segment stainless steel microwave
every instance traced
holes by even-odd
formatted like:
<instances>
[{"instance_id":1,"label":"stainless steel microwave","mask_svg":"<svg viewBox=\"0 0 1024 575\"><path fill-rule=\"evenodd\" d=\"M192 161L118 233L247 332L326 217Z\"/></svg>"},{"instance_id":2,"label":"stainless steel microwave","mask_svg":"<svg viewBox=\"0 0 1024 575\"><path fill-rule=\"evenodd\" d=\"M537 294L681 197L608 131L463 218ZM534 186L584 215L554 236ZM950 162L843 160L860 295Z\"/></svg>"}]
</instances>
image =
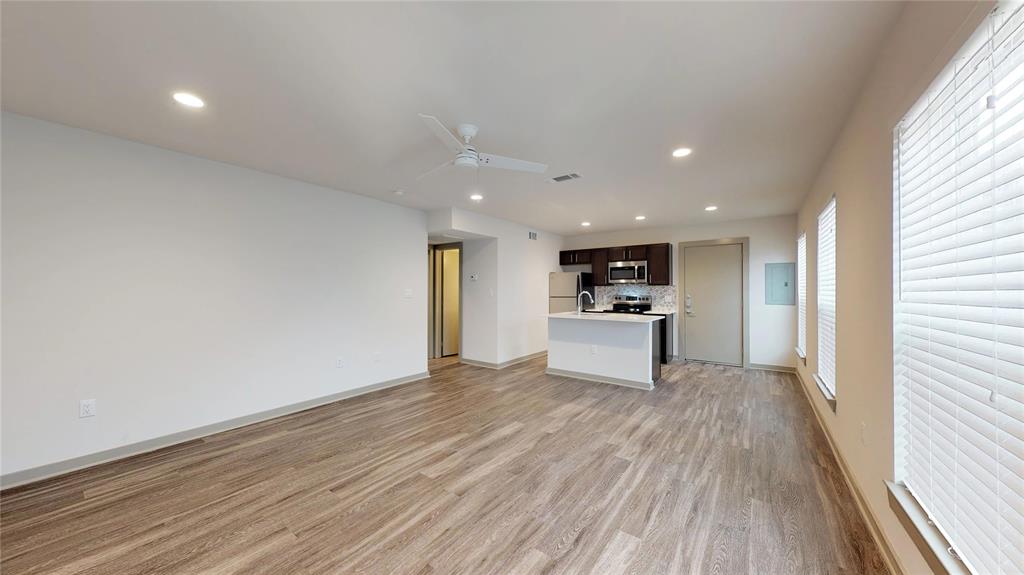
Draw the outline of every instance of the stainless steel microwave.
<instances>
[{"instance_id":1,"label":"stainless steel microwave","mask_svg":"<svg viewBox=\"0 0 1024 575\"><path fill-rule=\"evenodd\" d=\"M647 284L647 261L622 261L609 263L608 274L608 282L614 284Z\"/></svg>"}]
</instances>

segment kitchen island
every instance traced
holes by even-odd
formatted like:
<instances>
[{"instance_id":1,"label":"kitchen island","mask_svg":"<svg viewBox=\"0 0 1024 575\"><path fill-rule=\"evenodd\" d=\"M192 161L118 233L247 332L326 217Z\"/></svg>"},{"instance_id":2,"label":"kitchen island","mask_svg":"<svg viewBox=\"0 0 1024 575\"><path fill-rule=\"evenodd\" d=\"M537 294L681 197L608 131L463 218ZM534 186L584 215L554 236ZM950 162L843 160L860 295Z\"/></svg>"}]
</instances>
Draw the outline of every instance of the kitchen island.
<instances>
[{"instance_id":1,"label":"kitchen island","mask_svg":"<svg viewBox=\"0 0 1024 575\"><path fill-rule=\"evenodd\" d=\"M660 377L661 359L660 331L656 322L664 321L664 317L635 314L586 313L565 312L548 314L548 364L547 373L649 390Z\"/></svg>"}]
</instances>

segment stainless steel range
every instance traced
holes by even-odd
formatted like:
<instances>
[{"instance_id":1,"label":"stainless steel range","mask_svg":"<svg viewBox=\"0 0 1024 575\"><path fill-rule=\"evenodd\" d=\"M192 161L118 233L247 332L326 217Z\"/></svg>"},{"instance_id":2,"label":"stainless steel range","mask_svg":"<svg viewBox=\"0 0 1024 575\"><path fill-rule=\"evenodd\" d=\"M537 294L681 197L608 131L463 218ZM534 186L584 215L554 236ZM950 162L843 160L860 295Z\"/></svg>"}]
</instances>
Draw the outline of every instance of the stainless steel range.
<instances>
[{"instance_id":1,"label":"stainless steel range","mask_svg":"<svg viewBox=\"0 0 1024 575\"><path fill-rule=\"evenodd\" d=\"M610 311L618 313L626 313L643 314L652 310L652 297L641 295L637 296L631 295L620 295L614 295L612 307Z\"/></svg>"}]
</instances>

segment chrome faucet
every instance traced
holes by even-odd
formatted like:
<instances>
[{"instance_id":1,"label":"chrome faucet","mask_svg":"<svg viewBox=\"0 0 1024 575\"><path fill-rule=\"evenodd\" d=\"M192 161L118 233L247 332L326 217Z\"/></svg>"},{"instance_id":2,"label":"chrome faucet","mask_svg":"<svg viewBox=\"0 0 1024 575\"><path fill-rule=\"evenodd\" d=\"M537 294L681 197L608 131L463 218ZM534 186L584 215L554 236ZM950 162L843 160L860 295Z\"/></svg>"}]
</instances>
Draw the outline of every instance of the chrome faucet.
<instances>
[{"instance_id":1,"label":"chrome faucet","mask_svg":"<svg viewBox=\"0 0 1024 575\"><path fill-rule=\"evenodd\" d=\"M592 295L587 291L581 291L577 297L577 315L580 315L582 312L582 296L586 295L590 299L590 303L595 303Z\"/></svg>"}]
</instances>

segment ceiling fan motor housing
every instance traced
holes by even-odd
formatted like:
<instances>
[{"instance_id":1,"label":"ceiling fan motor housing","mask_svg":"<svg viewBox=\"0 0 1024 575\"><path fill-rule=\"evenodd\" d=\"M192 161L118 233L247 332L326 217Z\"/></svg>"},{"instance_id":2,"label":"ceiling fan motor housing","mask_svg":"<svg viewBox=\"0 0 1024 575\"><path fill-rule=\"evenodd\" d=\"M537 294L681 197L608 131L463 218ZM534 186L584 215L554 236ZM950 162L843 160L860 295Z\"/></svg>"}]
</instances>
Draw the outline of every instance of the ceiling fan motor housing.
<instances>
[{"instance_id":1,"label":"ceiling fan motor housing","mask_svg":"<svg viewBox=\"0 0 1024 575\"><path fill-rule=\"evenodd\" d=\"M479 167L479 156L475 149L467 146L465 151L457 155L453 162L454 167L475 168Z\"/></svg>"}]
</instances>

